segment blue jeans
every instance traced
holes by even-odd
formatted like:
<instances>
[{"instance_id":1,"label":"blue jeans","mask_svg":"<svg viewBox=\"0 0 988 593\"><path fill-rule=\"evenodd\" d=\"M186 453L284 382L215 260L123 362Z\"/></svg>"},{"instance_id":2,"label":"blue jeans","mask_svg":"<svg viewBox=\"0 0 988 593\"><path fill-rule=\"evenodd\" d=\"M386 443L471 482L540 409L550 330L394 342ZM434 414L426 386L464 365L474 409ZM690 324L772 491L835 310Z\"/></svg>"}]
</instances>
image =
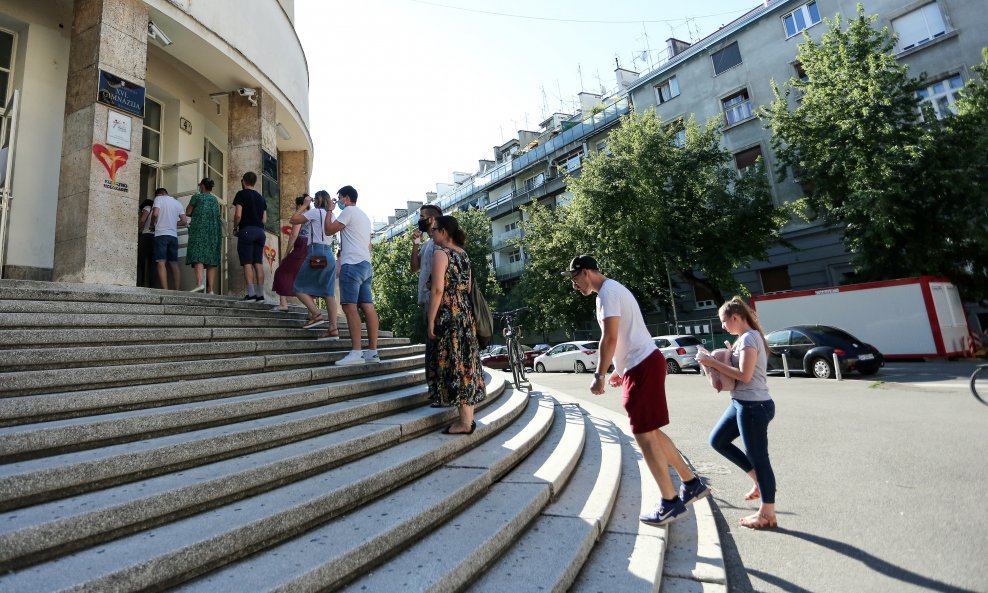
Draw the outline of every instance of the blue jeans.
<instances>
[{"instance_id":1,"label":"blue jeans","mask_svg":"<svg viewBox=\"0 0 988 593\"><path fill-rule=\"evenodd\" d=\"M775 414L775 405L773 400L759 401L741 401L732 399L731 403L711 433L709 440L712 447L745 472L755 471L761 498L764 503L775 504L776 483L768 452L768 426ZM745 451L732 444L740 435Z\"/></svg>"}]
</instances>

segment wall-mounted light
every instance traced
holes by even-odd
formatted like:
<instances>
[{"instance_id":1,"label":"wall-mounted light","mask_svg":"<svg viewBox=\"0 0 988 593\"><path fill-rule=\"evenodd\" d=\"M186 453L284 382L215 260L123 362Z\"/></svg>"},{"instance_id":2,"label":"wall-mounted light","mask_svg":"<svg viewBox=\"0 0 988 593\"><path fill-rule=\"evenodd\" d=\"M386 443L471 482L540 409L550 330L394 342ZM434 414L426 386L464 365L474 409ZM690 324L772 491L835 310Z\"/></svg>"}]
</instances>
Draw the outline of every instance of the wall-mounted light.
<instances>
[{"instance_id":1,"label":"wall-mounted light","mask_svg":"<svg viewBox=\"0 0 988 593\"><path fill-rule=\"evenodd\" d=\"M285 140L290 140L291 136L285 127L279 121L276 125L276 129L277 135L281 138Z\"/></svg>"},{"instance_id":2,"label":"wall-mounted light","mask_svg":"<svg viewBox=\"0 0 988 593\"><path fill-rule=\"evenodd\" d=\"M147 28L149 38L156 40L163 48L173 43L171 39L152 21L149 21Z\"/></svg>"},{"instance_id":3,"label":"wall-mounted light","mask_svg":"<svg viewBox=\"0 0 988 593\"><path fill-rule=\"evenodd\" d=\"M209 99L216 104L216 114L219 115L221 114L221 104L219 99L228 97L227 93L222 92L218 93L213 93L209 95Z\"/></svg>"}]
</instances>

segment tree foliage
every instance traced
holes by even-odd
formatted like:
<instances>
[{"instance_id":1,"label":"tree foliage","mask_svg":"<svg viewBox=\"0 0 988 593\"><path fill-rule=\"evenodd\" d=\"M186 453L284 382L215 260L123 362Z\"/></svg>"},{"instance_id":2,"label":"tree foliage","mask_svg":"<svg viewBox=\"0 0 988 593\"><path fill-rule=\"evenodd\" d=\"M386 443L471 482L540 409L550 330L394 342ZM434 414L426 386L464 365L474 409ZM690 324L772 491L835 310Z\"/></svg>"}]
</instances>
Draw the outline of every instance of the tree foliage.
<instances>
[{"instance_id":1,"label":"tree foliage","mask_svg":"<svg viewBox=\"0 0 988 593\"><path fill-rule=\"evenodd\" d=\"M529 266L521 282L524 294L538 300L539 328L573 327L588 307L559 276L572 257L581 253L593 254L607 275L630 287L643 305L668 302L668 271L692 284L706 286L723 303L723 293L738 289L731 271L765 255L769 247L781 241L780 230L790 218L788 210L775 207L761 160L739 177L731 154L721 147L719 124L713 120L701 127L692 118L679 126L665 125L651 112L629 114L607 139L611 155L598 153L586 159L580 176L569 179L568 188L575 194L571 204L550 212L538 205L529 207L523 242L529 257ZM676 136L685 126L685 143L678 147Z\"/></svg>"},{"instance_id":2,"label":"tree foliage","mask_svg":"<svg viewBox=\"0 0 988 593\"><path fill-rule=\"evenodd\" d=\"M930 108L920 115L917 91L925 86L925 74L913 79L894 56L895 38L887 28L875 29L876 16L867 16L859 5L857 16L846 24L838 14L818 44L805 35L797 55L808 80L791 79L781 88L775 84L775 100L762 114L772 128L780 178L791 168L799 172L807 192L807 205L829 223L843 225L843 237L861 280L876 280L923 274L946 275L967 290L984 296L986 288L985 191L986 155L985 64L977 68L982 80L970 82L958 106L958 115L939 122Z\"/></svg>"},{"instance_id":3,"label":"tree foliage","mask_svg":"<svg viewBox=\"0 0 988 593\"><path fill-rule=\"evenodd\" d=\"M411 232L393 237L390 241L375 243L372 250L372 266L374 273L372 288L375 304L379 314L382 328L393 331L396 336L409 337L415 343L423 342L426 338L422 309L417 302L418 273L412 273L410 265ZM471 261L473 271L485 295L497 293L498 287L491 272L491 230L489 221L482 210L473 209L453 213L467 237L465 249Z\"/></svg>"}]
</instances>

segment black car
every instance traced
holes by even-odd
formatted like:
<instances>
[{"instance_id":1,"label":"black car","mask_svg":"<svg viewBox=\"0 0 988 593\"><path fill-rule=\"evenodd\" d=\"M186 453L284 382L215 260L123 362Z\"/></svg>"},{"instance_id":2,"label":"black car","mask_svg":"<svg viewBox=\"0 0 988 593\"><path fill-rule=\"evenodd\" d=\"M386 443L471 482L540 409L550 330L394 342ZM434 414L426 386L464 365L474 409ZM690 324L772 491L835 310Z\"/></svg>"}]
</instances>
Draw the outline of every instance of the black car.
<instances>
[{"instance_id":1,"label":"black car","mask_svg":"<svg viewBox=\"0 0 988 593\"><path fill-rule=\"evenodd\" d=\"M800 325L785 328L768 334L767 339L769 344L768 371L783 371L782 357L784 353L790 370L801 370L818 378L830 378L835 377L833 357L836 353L842 374L855 371L865 375L874 375L884 364L884 357L874 346L867 344L841 329L835 327L819 325Z\"/></svg>"}]
</instances>

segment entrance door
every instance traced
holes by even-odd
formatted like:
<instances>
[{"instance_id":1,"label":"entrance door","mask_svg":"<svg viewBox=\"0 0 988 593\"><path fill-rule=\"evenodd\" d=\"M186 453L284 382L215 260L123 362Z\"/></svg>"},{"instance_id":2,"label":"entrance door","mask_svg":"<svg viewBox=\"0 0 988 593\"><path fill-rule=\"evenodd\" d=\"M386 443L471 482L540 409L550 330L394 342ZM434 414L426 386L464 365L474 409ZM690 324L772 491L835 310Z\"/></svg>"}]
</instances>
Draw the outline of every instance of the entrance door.
<instances>
[{"instance_id":1,"label":"entrance door","mask_svg":"<svg viewBox=\"0 0 988 593\"><path fill-rule=\"evenodd\" d=\"M5 261L8 222L10 207L13 198L11 189L13 180L14 149L16 145L17 126L19 107L19 90L14 90L10 99L5 108L0 125L0 176L0 278L2 278Z\"/></svg>"}]
</instances>

